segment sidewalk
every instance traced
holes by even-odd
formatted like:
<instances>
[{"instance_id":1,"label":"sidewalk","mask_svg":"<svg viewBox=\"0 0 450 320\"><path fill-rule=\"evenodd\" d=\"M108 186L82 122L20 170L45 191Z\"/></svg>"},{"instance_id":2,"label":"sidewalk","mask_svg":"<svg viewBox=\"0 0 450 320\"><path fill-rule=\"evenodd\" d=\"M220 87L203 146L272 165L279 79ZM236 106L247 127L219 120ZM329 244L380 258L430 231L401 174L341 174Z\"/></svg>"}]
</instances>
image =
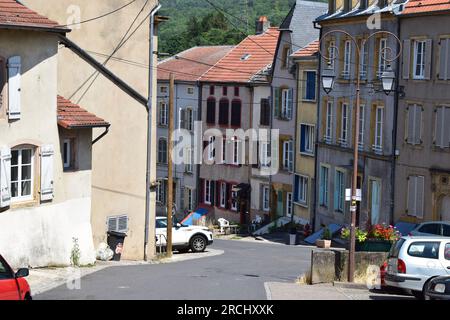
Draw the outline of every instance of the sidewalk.
<instances>
[{"instance_id":1,"label":"sidewalk","mask_svg":"<svg viewBox=\"0 0 450 320\"><path fill-rule=\"evenodd\" d=\"M399 294L395 294L378 291L370 291L367 289L360 287L333 286L332 284L328 284L308 285L292 283L267 282L265 285L267 300L415 300L415 297Z\"/></svg>"},{"instance_id":2,"label":"sidewalk","mask_svg":"<svg viewBox=\"0 0 450 320\"><path fill-rule=\"evenodd\" d=\"M156 259L148 262L142 261L131 261L127 260L119 261L97 261L95 266L90 267L72 268L74 267L58 268L47 268L29 269L30 273L27 279L31 289L32 295L36 295L53 289L62 285L69 284L83 277L110 267L120 267L157 264L170 263L174 263L196 259L211 257L223 254L223 250L209 249L202 253L192 253L182 254L176 253L170 258Z\"/></svg>"}]
</instances>

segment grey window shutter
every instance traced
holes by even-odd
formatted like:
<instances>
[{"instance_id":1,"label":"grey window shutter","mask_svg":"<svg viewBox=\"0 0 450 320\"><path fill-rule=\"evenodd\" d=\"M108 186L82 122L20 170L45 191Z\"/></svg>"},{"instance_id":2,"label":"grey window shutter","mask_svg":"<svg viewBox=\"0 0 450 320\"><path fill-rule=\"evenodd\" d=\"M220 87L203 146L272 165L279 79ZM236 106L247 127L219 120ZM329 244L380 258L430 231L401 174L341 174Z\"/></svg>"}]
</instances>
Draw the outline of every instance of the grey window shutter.
<instances>
[{"instance_id":1,"label":"grey window shutter","mask_svg":"<svg viewBox=\"0 0 450 320\"><path fill-rule=\"evenodd\" d=\"M274 115L275 117L279 117L280 116L280 112L281 92L280 88L275 88L274 91L274 99L273 103L274 107Z\"/></svg>"},{"instance_id":2,"label":"grey window shutter","mask_svg":"<svg viewBox=\"0 0 450 320\"><path fill-rule=\"evenodd\" d=\"M21 115L21 56L13 56L8 59L8 116L10 120L15 120L20 119Z\"/></svg>"},{"instance_id":3,"label":"grey window shutter","mask_svg":"<svg viewBox=\"0 0 450 320\"><path fill-rule=\"evenodd\" d=\"M10 206L11 196L11 187L10 189L11 183L11 151L8 147L4 147L0 149L0 208L4 208Z\"/></svg>"},{"instance_id":4,"label":"grey window shutter","mask_svg":"<svg viewBox=\"0 0 450 320\"><path fill-rule=\"evenodd\" d=\"M184 129L188 128L186 126L186 110L184 109L180 109L180 113L179 114L180 118L179 123L180 121L180 129Z\"/></svg>"},{"instance_id":5,"label":"grey window shutter","mask_svg":"<svg viewBox=\"0 0 450 320\"><path fill-rule=\"evenodd\" d=\"M287 105L288 107L287 116L290 121L293 117L293 89L289 89L288 94L288 98Z\"/></svg>"},{"instance_id":6,"label":"grey window shutter","mask_svg":"<svg viewBox=\"0 0 450 320\"><path fill-rule=\"evenodd\" d=\"M420 176L416 177L416 188L417 192L416 207L416 217L419 218L423 218L424 214L424 187L425 180L423 176Z\"/></svg>"},{"instance_id":7,"label":"grey window shutter","mask_svg":"<svg viewBox=\"0 0 450 320\"><path fill-rule=\"evenodd\" d=\"M435 113L436 113L436 117L435 136L435 142L436 146L443 147L444 145L443 131L444 129L444 108L442 107L438 107Z\"/></svg>"},{"instance_id":8,"label":"grey window shutter","mask_svg":"<svg viewBox=\"0 0 450 320\"><path fill-rule=\"evenodd\" d=\"M448 74L448 67L449 63L448 58L449 58L448 53L449 47L448 49L449 43L448 39L441 39L439 49L440 47L439 58L439 67L438 78L441 80L446 80L450 74Z\"/></svg>"},{"instance_id":9,"label":"grey window shutter","mask_svg":"<svg viewBox=\"0 0 450 320\"><path fill-rule=\"evenodd\" d=\"M45 145L41 147L41 201L48 201L53 199L54 195L54 149L53 145Z\"/></svg>"},{"instance_id":10,"label":"grey window shutter","mask_svg":"<svg viewBox=\"0 0 450 320\"><path fill-rule=\"evenodd\" d=\"M403 62L402 75L403 79L409 79L410 77L410 59L411 41L409 40L404 40L403 43Z\"/></svg>"},{"instance_id":11,"label":"grey window shutter","mask_svg":"<svg viewBox=\"0 0 450 320\"><path fill-rule=\"evenodd\" d=\"M408 108L407 118L408 118L407 137L407 143L412 144L416 143L415 142L414 136L415 138L415 105L410 105Z\"/></svg>"},{"instance_id":12,"label":"grey window shutter","mask_svg":"<svg viewBox=\"0 0 450 320\"><path fill-rule=\"evenodd\" d=\"M446 64L445 62L446 70L446 78L444 79L449 80L450 78L450 38L446 39L445 38L446 48L446 54L444 57Z\"/></svg>"},{"instance_id":13,"label":"grey window shutter","mask_svg":"<svg viewBox=\"0 0 450 320\"><path fill-rule=\"evenodd\" d=\"M450 107L446 107L444 111L444 121L442 125L443 126L443 130L445 130L444 135L444 147L450 147Z\"/></svg>"},{"instance_id":14,"label":"grey window shutter","mask_svg":"<svg viewBox=\"0 0 450 320\"><path fill-rule=\"evenodd\" d=\"M416 214L415 203L416 203L415 199L416 195L415 193L416 189L416 177L412 176L409 176L407 181L408 183L407 202L407 215L411 216L415 216Z\"/></svg>"},{"instance_id":15,"label":"grey window shutter","mask_svg":"<svg viewBox=\"0 0 450 320\"><path fill-rule=\"evenodd\" d=\"M431 79L432 60L433 54L433 41L432 39L428 39L424 42L426 43L425 50L425 63L424 78L428 80Z\"/></svg>"},{"instance_id":16,"label":"grey window shutter","mask_svg":"<svg viewBox=\"0 0 450 320\"><path fill-rule=\"evenodd\" d=\"M420 144L422 143L421 138L422 117L423 106L415 105L414 118L415 122L414 129L414 140L415 144Z\"/></svg>"}]
</instances>

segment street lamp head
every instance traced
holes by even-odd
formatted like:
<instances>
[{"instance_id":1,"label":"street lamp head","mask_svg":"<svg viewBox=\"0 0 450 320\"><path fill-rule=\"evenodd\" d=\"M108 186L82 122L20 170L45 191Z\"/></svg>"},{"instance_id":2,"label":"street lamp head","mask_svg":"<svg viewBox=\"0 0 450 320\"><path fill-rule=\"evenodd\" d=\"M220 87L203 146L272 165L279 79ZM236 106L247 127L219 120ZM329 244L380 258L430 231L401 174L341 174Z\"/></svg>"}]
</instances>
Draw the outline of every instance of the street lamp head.
<instances>
[{"instance_id":1,"label":"street lamp head","mask_svg":"<svg viewBox=\"0 0 450 320\"><path fill-rule=\"evenodd\" d=\"M328 94L333 90L335 77L334 71L330 69L325 69L322 74L322 86L325 92Z\"/></svg>"},{"instance_id":2,"label":"street lamp head","mask_svg":"<svg viewBox=\"0 0 450 320\"><path fill-rule=\"evenodd\" d=\"M383 73L381 77L383 89L386 95L389 95L394 89L395 74L390 65L388 65L386 69Z\"/></svg>"}]
</instances>

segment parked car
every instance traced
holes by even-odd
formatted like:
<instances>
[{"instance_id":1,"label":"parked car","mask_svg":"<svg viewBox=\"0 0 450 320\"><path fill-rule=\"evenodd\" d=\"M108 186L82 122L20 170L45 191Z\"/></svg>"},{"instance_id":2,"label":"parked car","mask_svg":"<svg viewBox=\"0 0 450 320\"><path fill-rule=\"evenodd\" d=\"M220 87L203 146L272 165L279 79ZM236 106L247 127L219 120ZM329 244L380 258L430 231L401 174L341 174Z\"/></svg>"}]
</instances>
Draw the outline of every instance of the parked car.
<instances>
[{"instance_id":1,"label":"parked car","mask_svg":"<svg viewBox=\"0 0 450 320\"><path fill-rule=\"evenodd\" d=\"M196 253L205 251L206 247L213 243L213 234L207 227L197 226L186 226L174 221L172 231L172 239L173 249L183 253L187 252L191 250ZM157 246L165 248L167 243L167 217L156 217L156 228Z\"/></svg>"},{"instance_id":2,"label":"parked car","mask_svg":"<svg viewBox=\"0 0 450 320\"><path fill-rule=\"evenodd\" d=\"M29 270L25 268L17 270L16 274L8 264L4 258L0 254L0 300L32 300L31 291L28 283L25 278L29 275Z\"/></svg>"},{"instance_id":3,"label":"parked car","mask_svg":"<svg viewBox=\"0 0 450 320\"><path fill-rule=\"evenodd\" d=\"M436 221L432 222L425 222L421 224L419 224L416 228L411 231L409 235L412 236L431 236L435 235L439 236L450 237L450 222L448 221Z\"/></svg>"},{"instance_id":4,"label":"parked car","mask_svg":"<svg viewBox=\"0 0 450 320\"><path fill-rule=\"evenodd\" d=\"M450 275L450 238L444 237L408 237L401 237L392 247L388 257L388 263L385 275L385 282L387 286L410 290L415 297L420 299L424 299L424 291L430 280L436 277Z\"/></svg>"},{"instance_id":5,"label":"parked car","mask_svg":"<svg viewBox=\"0 0 450 320\"><path fill-rule=\"evenodd\" d=\"M439 277L435 278L428 282L428 284L425 290L425 299L428 300L450 300L450 276L442 276L444 277Z\"/></svg>"}]
</instances>

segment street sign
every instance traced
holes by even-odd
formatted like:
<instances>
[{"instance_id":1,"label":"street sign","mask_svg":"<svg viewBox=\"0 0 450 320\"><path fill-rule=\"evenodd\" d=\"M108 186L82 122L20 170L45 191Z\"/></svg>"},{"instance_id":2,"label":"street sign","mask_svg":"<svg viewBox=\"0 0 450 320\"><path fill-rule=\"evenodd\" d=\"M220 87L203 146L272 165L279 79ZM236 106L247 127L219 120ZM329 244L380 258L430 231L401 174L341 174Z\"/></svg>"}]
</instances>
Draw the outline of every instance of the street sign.
<instances>
[{"instance_id":1,"label":"street sign","mask_svg":"<svg viewBox=\"0 0 450 320\"><path fill-rule=\"evenodd\" d=\"M348 201L352 201L352 190L350 189L346 189L345 194L345 200ZM356 201L361 202L362 200L362 194L361 189L357 189L356 192Z\"/></svg>"}]
</instances>

